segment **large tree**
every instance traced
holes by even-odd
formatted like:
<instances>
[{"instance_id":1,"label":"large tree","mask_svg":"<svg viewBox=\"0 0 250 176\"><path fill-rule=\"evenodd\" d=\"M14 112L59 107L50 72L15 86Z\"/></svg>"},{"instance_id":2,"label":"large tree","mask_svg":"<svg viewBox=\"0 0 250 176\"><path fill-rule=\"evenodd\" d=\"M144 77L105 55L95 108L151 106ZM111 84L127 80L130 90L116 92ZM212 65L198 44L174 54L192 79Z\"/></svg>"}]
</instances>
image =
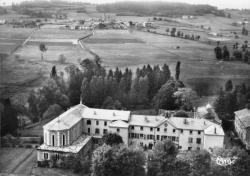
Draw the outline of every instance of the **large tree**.
<instances>
[{"instance_id":1,"label":"large tree","mask_svg":"<svg viewBox=\"0 0 250 176\"><path fill-rule=\"evenodd\" d=\"M244 176L249 175L250 171L250 155L243 149L241 149L237 147L233 147L233 148L226 149L220 148L214 148L213 151L214 163L213 161L212 166L213 174L218 174L224 176ZM227 159L227 162L229 158L232 162L233 163L229 163L228 161L227 165L218 165L218 163L216 161L220 158L218 157L222 158Z\"/></svg>"},{"instance_id":2,"label":"large tree","mask_svg":"<svg viewBox=\"0 0 250 176\"><path fill-rule=\"evenodd\" d=\"M102 139L104 143L111 146L116 145L123 143L122 137L119 135L115 133L108 133L104 135L103 135Z\"/></svg>"},{"instance_id":3,"label":"large tree","mask_svg":"<svg viewBox=\"0 0 250 176\"><path fill-rule=\"evenodd\" d=\"M58 116L64 112L60 105L56 104L54 104L50 106L49 107L43 114L43 119L45 119L54 118Z\"/></svg>"},{"instance_id":4,"label":"large tree","mask_svg":"<svg viewBox=\"0 0 250 176\"><path fill-rule=\"evenodd\" d=\"M227 80L225 84L225 91L229 91L229 92L233 90L233 85L232 80Z\"/></svg>"},{"instance_id":5,"label":"large tree","mask_svg":"<svg viewBox=\"0 0 250 176\"><path fill-rule=\"evenodd\" d=\"M153 105L156 110L161 109L168 109L170 110L175 109L175 102L174 93L176 90L176 86L174 82L173 81L169 81L162 86L154 97L153 100Z\"/></svg>"},{"instance_id":6,"label":"large tree","mask_svg":"<svg viewBox=\"0 0 250 176\"><path fill-rule=\"evenodd\" d=\"M175 79L178 80L179 80L180 72L180 67L181 63L179 60L176 65L176 67L175 71L176 71L175 75Z\"/></svg>"},{"instance_id":7,"label":"large tree","mask_svg":"<svg viewBox=\"0 0 250 176\"><path fill-rule=\"evenodd\" d=\"M45 44L44 43L40 43L39 45L39 49L41 52L41 60L45 59L44 58L43 53L47 51L47 48Z\"/></svg>"},{"instance_id":8,"label":"large tree","mask_svg":"<svg viewBox=\"0 0 250 176\"><path fill-rule=\"evenodd\" d=\"M2 109L0 111L1 115L0 113L1 122L0 126L1 134L2 136L6 134L15 134L17 127L18 129L18 124L17 113L15 109L12 106L9 98L4 100L3 101L2 105L3 105Z\"/></svg>"},{"instance_id":9,"label":"large tree","mask_svg":"<svg viewBox=\"0 0 250 176\"><path fill-rule=\"evenodd\" d=\"M169 140L164 140L166 141L161 141L157 143L156 144L151 157L149 154L148 169L148 176L178 176L184 176L189 175L191 171L189 162L186 160L177 159L177 156L178 150L173 142Z\"/></svg>"},{"instance_id":10,"label":"large tree","mask_svg":"<svg viewBox=\"0 0 250 176\"><path fill-rule=\"evenodd\" d=\"M105 145L103 145L95 150L93 154L92 161L92 165L93 175L96 176L118 176L116 175L123 176L143 176L145 175L145 171L144 167L145 163L145 156L143 152L141 150L128 148L122 145L115 146L113 147L109 147Z\"/></svg>"},{"instance_id":11,"label":"large tree","mask_svg":"<svg viewBox=\"0 0 250 176\"><path fill-rule=\"evenodd\" d=\"M199 151L196 151L192 153L191 160L192 160L191 165L191 176L202 176L200 175L206 176L210 175L211 163L211 159L210 155L207 151L203 150Z\"/></svg>"}]
</instances>

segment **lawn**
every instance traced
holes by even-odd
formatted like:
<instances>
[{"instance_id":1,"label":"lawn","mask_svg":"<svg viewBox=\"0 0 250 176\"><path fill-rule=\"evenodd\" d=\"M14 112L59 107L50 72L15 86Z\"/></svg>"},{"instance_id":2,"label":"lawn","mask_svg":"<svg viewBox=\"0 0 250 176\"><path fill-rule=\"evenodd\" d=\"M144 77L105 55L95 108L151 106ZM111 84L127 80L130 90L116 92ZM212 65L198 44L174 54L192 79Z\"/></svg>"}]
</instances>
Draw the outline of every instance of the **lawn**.
<instances>
[{"instance_id":1,"label":"lawn","mask_svg":"<svg viewBox=\"0 0 250 176\"><path fill-rule=\"evenodd\" d=\"M18 167L31 157L32 158L36 157L35 152L33 154L33 149L19 148L0 148L0 172L3 173L13 173L20 169L20 170L22 170ZM30 163L25 165L27 166L23 168L26 169L30 169L32 168L27 168L28 166L32 166L34 164L32 160L30 160ZM26 173L21 173L23 174L28 173L27 170L24 172ZM20 172L19 174L21 174Z\"/></svg>"}]
</instances>

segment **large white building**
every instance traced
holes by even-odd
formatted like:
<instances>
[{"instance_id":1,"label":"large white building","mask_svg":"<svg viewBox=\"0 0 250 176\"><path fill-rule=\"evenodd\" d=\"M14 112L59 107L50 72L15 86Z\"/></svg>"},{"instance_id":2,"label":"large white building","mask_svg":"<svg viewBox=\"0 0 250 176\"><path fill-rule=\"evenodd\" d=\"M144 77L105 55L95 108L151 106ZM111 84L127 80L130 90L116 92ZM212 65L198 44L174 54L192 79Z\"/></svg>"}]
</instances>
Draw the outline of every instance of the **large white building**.
<instances>
[{"instance_id":1,"label":"large white building","mask_svg":"<svg viewBox=\"0 0 250 176\"><path fill-rule=\"evenodd\" d=\"M235 112L235 119L234 123L236 132L237 132L239 137L243 143L247 147L245 148L250 149L250 110L246 108Z\"/></svg>"},{"instance_id":2,"label":"large white building","mask_svg":"<svg viewBox=\"0 0 250 176\"><path fill-rule=\"evenodd\" d=\"M46 159L50 159L52 155L78 154L85 155L91 148L91 138L99 138L106 133L110 132L113 133L117 133L122 137L125 144L130 145L146 147L151 149L157 141L169 139L176 143L176 144L180 150L192 150L207 149L215 147L223 147L224 137L224 132L220 125L216 124L205 119L173 117L166 118L162 115L155 116L149 115L132 115L130 111L116 110L111 110L90 108L84 105L80 104L73 107L45 125L44 126L44 143L38 149L38 162Z\"/></svg>"}]
</instances>

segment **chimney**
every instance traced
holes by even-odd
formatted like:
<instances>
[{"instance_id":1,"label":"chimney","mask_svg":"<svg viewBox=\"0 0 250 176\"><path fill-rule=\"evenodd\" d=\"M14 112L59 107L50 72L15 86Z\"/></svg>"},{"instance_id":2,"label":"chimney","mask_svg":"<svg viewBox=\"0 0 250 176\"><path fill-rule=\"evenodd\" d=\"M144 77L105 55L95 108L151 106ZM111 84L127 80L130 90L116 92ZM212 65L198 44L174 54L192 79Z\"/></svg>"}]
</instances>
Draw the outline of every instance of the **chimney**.
<instances>
[{"instance_id":1,"label":"chimney","mask_svg":"<svg viewBox=\"0 0 250 176\"><path fill-rule=\"evenodd\" d=\"M214 129L214 134L217 134L216 130L216 126Z\"/></svg>"},{"instance_id":2,"label":"chimney","mask_svg":"<svg viewBox=\"0 0 250 176\"><path fill-rule=\"evenodd\" d=\"M80 94L80 104L82 104L82 96Z\"/></svg>"},{"instance_id":3,"label":"chimney","mask_svg":"<svg viewBox=\"0 0 250 176\"><path fill-rule=\"evenodd\" d=\"M184 124L188 124L188 122L186 118L184 118L183 122Z\"/></svg>"}]
</instances>

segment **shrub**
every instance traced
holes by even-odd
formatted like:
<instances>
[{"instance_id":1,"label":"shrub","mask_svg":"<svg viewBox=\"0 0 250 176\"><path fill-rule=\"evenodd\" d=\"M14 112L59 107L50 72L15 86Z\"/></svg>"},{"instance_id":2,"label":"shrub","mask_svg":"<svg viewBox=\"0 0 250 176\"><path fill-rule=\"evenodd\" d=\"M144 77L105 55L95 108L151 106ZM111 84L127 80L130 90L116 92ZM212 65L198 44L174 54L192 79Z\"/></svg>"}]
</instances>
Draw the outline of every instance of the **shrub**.
<instances>
[{"instance_id":1,"label":"shrub","mask_svg":"<svg viewBox=\"0 0 250 176\"><path fill-rule=\"evenodd\" d=\"M37 164L38 167L49 167L49 161L47 160L43 160L45 161L38 161Z\"/></svg>"},{"instance_id":2,"label":"shrub","mask_svg":"<svg viewBox=\"0 0 250 176\"><path fill-rule=\"evenodd\" d=\"M28 144L24 147L27 148L32 148L32 145L30 144Z\"/></svg>"},{"instance_id":3,"label":"shrub","mask_svg":"<svg viewBox=\"0 0 250 176\"><path fill-rule=\"evenodd\" d=\"M74 162L75 158L73 155L69 155L71 156L63 157L62 159L61 168L66 169L72 169L73 167Z\"/></svg>"},{"instance_id":4,"label":"shrub","mask_svg":"<svg viewBox=\"0 0 250 176\"><path fill-rule=\"evenodd\" d=\"M82 162L82 170L84 174L86 174L90 173L91 161L90 160L86 160Z\"/></svg>"},{"instance_id":5,"label":"shrub","mask_svg":"<svg viewBox=\"0 0 250 176\"><path fill-rule=\"evenodd\" d=\"M73 169L72 167L74 173L79 173L82 169L82 165L80 160L79 159L75 159L73 162L73 167L72 165Z\"/></svg>"}]
</instances>

